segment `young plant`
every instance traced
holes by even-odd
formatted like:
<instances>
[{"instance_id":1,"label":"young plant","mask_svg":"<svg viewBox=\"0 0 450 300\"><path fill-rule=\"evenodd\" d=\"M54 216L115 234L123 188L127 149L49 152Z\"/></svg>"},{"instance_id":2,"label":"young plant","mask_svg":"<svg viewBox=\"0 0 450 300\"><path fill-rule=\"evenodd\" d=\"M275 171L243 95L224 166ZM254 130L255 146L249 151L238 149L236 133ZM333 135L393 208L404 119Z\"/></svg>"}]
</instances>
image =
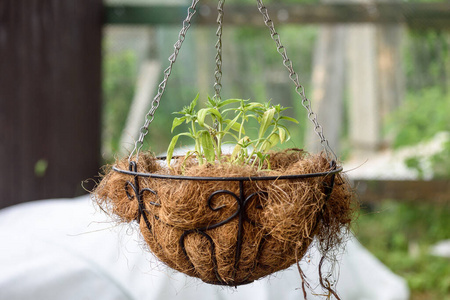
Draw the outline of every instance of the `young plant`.
<instances>
[{"instance_id":1,"label":"young plant","mask_svg":"<svg viewBox=\"0 0 450 300\"><path fill-rule=\"evenodd\" d=\"M264 104L237 99L220 100L208 97L205 108L195 111L199 96L195 99L181 111L174 113L182 116L174 118L172 125L172 131L184 123L188 125L188 132L181 132L172 138L167 151L167 157L171 158L180 136L188 136L194 140L194 150L187 152L186 157L195 154L200 165L207 163L223 162L222 147L225 143L233 143L235 146L230 156L227 156L227 160L233 163L258 165L260 169L269 157L268 151L279 143L283 143L291 139L287 127L281 124L283 120L298 123L296 119L281 115L285 109L279 105L272 105L268 102ZM254 140L246 134L246 125L250 119L256 120L259 126L257 136ZM170 168L170 159L167 160Z\"/></svg>"}]
</instances>

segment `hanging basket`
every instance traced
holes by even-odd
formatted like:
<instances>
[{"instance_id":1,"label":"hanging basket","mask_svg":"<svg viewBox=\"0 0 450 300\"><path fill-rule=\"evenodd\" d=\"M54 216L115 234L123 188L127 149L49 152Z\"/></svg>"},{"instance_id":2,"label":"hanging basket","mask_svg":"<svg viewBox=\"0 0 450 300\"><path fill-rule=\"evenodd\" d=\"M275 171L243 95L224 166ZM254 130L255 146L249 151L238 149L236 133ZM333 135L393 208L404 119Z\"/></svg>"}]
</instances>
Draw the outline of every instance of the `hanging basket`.
<instances>
[{"instance_id":1,"label":"hanging basket","mask_svg":"<svg viewBox=\"0 0 450 300\"><path fill-rule=\"evenodd\" d=\"M165 158L140 151L171 72L192 17L195 13L198 0L193 0L185 20L168 67L164 72L164 78L154 99L133 151L127 159L120 160L108 170L94 191L95 199L105 210L117 216L123 222L138 222L143 236L151 251L163 262L174 269L212 284L236 286L248 283L286 268L301 260L313 240L317 238L319 249L323 255L341 241L343 229L348 229L352 218L351 200L352 192L332 151L313 112L289 60L265 8L259 0L258 7L261 13L293 82L324 149L322 153L313 155L298 149L293 149L270 153L268 163L271 169L226 163L226 155L223 162L198 165L196 156ZM221 57L221 43L223 8L223 1L219 1L218 35L215 80L215 97L220 99ZM169 169L165 163L166 158L174 161ZM322 286L333 293L330 286L325 286L321 280Z\"/></svg>"},{"instance_id":2,"label":"hanging basket","mask_svg":"<svg viewBox=\"0 0 450 300\"><path fill-rule=\"evenodd\" d=\"M221 164L201 166L187 164L184 175L180 175L180 169L176 167L171 170L163 166L161 162L165 158L158 158L142 153L138 163L125 160L118 162L97 187L96 193L98 200L124 221L138 221L144 238L153 253L163 262L174 269L212 284L236 286L248 283L288 267L300 260L316 235L323 241L332 242L342 227L350 222L350 208L351 192L340 174L341 169L321 155L312 156L300 151L285 151L272 154L272 171L258 172L252 167Z\"/></svg>"}]
</instances>

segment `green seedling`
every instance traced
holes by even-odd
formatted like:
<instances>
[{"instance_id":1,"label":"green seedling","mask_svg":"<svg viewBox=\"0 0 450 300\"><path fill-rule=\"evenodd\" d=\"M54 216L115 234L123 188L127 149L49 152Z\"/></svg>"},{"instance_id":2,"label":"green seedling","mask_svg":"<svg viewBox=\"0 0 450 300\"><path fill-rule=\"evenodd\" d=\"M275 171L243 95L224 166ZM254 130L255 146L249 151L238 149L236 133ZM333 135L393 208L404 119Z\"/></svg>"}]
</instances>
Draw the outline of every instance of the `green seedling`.
<instances>
[{"instance_id":1,"label":"green seedling","mask_svg":"<svg viewBox=\"0 0 450 300\"><path fill-rule=\"evenodd\" d=\"M189 152L189 156L195 154L200 165L206 163L219 163L223 162L222 147L225 143L235 144L233 151L226 161L239 164L246 164L257 165L260 170L269 157L268 151L272 149L279 144L287 142L290 138L289 130L282 123L286 121L298 123L296 119L281 115L285 109L279 105L273 105L269 102L263 104L241 99L232 99L222 100L208 97L205 107L197 111L196 108L199 97L198 94L195 99L181 111L174 113L181 116L174 118L171 131L185 123L188 131L179 133L172 138L167 151L167 157L171 158L180 136L186 136L194 140L194 150ZM251 118L258 122L258 128L256 138L252 139L247 133L246 125ZM170 158L167 161L170 168Z\"/></svg>"}]
</instances>

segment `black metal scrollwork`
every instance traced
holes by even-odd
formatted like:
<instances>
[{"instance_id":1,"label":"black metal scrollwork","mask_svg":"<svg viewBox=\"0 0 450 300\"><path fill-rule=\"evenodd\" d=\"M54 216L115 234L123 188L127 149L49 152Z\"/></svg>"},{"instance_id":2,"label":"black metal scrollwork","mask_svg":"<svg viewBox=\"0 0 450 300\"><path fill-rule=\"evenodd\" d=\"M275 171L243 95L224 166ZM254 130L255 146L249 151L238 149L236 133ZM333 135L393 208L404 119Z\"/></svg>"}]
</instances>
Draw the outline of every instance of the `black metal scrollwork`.
<instances>
[{"instance_id":1,"label":"black metal scrollwork","mask_svg":"<svg viewBox=\"0 0 450 300\"><path fill-rule=\"evenodd\" d=\"M230 196L236 200L237 208L232 214L223 221L203 227L185 231L179 240L180 246L186 258L190 263L193 268L193 266L185 247L185 238L190 234L195 233L200 234L206 238L210 244L211 250L211 257L213 264L215 274L218 281L212 283L226 285L227 283L219 276L215 251L215 246L212 239L208 234L207 231L229 223L233 219L238 218L238 228L233 277L235 277L238 268L241 255L243 236L243 226L244 222L248 222L257 227L256 221L249 219L246 213L247 205L252 198L261 195L267 196L267 192L259 191L245 197L244 182L239 180L239 196L228 190L219 190L212 193L207 200L208 207L215 212L220 210L226 206L213 207L212 202L216 196L225 194ZM260 252L262 247L262 242L258 248L258 252ZM259 204L255 208L262 208ZM255 263L254 268L257 267ZM246 279L243 280L245 283Z\"/></svg>"},{"instance_id":2,"label":"black metal scrollwork","mask_svg":"<svg viewBox=\"0 0 450 300\"><path fill-rule=\"evenodd\" d=\"M130 200L137 199L139 209L137 218L136 219L139 224L140 218L143 217L147 228L151 231L151 225L145 212L146 211L143 199L144 192L150 192L156 196L157 192L149 188L140 189L138 175L134 175L134 183L128 180L125 184L125 191L127 196ZM129 171L133 172L137 172L137 165L135 161L131 161L129 165ZM160 206L160 204L152 201L148 203L155 206ZM135 195L130 194L129 187L131 188Z\"/></svg>"},{"instance_id":3,"label":"black metal scrollwork","mask_svg":"<svg viewBox=\"0 0 450 300\"><path fill-rule=\"evenodd\" d=\"M214 206L213 201L218 195L228 195L236 201L237 206L235 211L224 220L216 223L201 227L184 231L179 240L179 244L187 260L193 269L195 269L193 264L185 247L185 238L191 234L199 234L207 239L210 246L211 259L213 263L213 267L217 280L216 282L210 282L208 283L223 285L235 285L233 282L229 283L225 281L219 276L216 253L216 247L213 240L207 231L211 230L224 225L237 218L238 222L238 229L236 243L236 248L233 274L232 276L235 280L241 256L244 231L244 223L246 222L254 226L259 226L256 220L251 220L247 214L247 206L254 197L267 197L268 193L264 191L257 191L245 197L245 192L244 183L249 178L236 178L232 180L238 182L239 186L239 195L229 190L218 190L211 193L206 201L209 208L212 212L217 212L224 208L226 205ZM125 191L127 196L130 200L137 199L139 207L139 212L136 220L139 222L141 217L144 219L146 226L151 233L152 227L148 218L149 211L145 207L143 198L145 191L157 196L157 192L149 188L140 189L139 182L139 176L146 175L137 171L137 164L132 161L129 166L129 171L117 170L117 171L134 176L134 182L128 181L125 184ZM335 174L342 170L336 168L336 164L332 161L331 166L331 171L327 173L319 173L308 175L297 175L298 178L302 177L331 176L329 182L324 182L325 201L324 206L334 188ZM264 235L259 244L253 269L255 269L267 235ZM247 280L251 274L251 270L247 277L240 281L239 284L251 283ZM161 206L158 202L148 201L148 205ZM259 209L263 208L261 204L256 201L255 208ZM172 180L184 180L175 176ZM155 219L160 221L158 216L154 215ZM267 180L270 178L262 178L262 180ZM211 178L206 178L206 180L211 180ZM130 192L130 188L133 193ZM171 226L169 224L164 225Z\"/></svg>"}]
</instances>

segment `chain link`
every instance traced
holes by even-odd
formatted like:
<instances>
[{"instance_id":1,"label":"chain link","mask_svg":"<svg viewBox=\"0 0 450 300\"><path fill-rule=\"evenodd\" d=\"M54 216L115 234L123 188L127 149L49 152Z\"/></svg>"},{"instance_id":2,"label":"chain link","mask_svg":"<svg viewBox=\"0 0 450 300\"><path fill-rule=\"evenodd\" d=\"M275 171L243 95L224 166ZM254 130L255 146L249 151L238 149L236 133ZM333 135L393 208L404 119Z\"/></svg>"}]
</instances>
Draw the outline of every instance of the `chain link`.
<instances>
[{"instance_id":1,"label":"chain link","mask_svg":"<svg viewBox=\"0 0 450 300\"><path fill-rule=\"evenodd\" d=\"M296 92L301 98L302 106L308 111L308 119L313 123L315 133L319 136L321 144L325 151L328 157L332 154L334 159L337 160L336 155L329 145L328 141L324 136L322 126L318 123L316 114L312 111L310 101L305 94L304 87L299 83L298 74L293 70L292 61L288 58L286 50L282 43L279 35L274 28L274 24L269 16L268 11L261 0L256 0L259 10L263 16L265 25L268 27L272 38L276 44L277 52L282 56L283 64L289 71L289 77L294 84ZM191 5L187 10L188 14L186 18L183 22L183 25L177 40L174 45L174 51L169 58L169 66L163 71L164 78L158 87L158 91L151 104L151 108L145 117L145 122L139 131L140 134L138 139L135 143L134 148L130 154L129 161L136 152L136 160L138 160L139 153L143 145L143 141L145 137L149 132L148 127L153 120L155 112L159 106L161 98L165 91L169 76L171 75L173 65L177 58L182 45L185 39L187 32L191 25L191 19L195 14L197 5L200 0L193 0ZM220 100L220 92L222 87L221 83L222 73L222 46L223 8L225 0L219 0L218 7L218 16L217 18L218 28L216 32L218 39L215 46L217 50L215 72L214 76L215 80L214 86L215 92L214 98Z\"/></svg>"},{"instance_id":2,"label":"chain link","mask_svg":"<svg viewBox=\"0 0 450 300\"><path fill-rule=\"evenodd\" d=\"M215 93L214 98L217 100L221 100L220 92L222 87L221 83L222 73L222 34L224 9L224 4L225 0L219 0L217 8L218 14L217 20L218 28L216 32L218 39L215 45L217 52L215 59L216 63L215 71L214 75L215 79L214 87Z\"/></svg>"},{"instance_id":3,"label":"chain link","mask_svg":"<svg viewBox=\"0 0 450 300\"><path fill-rule=\"evenodd\" d=\"M140 134L138 139L135 143L134 148L130 154L129 161L136 152L136 162L139 158L139 152L143 146L143 142L145 137L149 132L148 128L151 122L153 121L155 112L159 106L161 98L165 91L168 79L171 74L173 65L177 58L181 47L185 39L187 32L191 25L191 18L195 15L196 11L196 7L199 1L200 0L193 0L191 6L187 10L188 13L186 18L183 22L182 28L180 32L177 40L174 45L174 51L172 55L168 58L169 62L169 66L163 71L164 78L158 87L158 91L151 104L151 108L145 117L145 121L144 125L140 128L139 132Z\"/></svg>"},{"instance_id":4,"label":"chain link","mask_svg":"<svg viewBox=\"0 0 450 300\"><path fill-rule=\"evenodd\" d=\"M277 51L282 57L283 61L283 65L288 69L289 73L289 77L295 85L295 89L297 93L301 98L301 102L303 107L307 110L308 115L308 119L313 123L315 133L319 136L321 144L328 158L328 159L332 159L337 160L337 156L331 148L328 141L323 134L323 130L322 126L318 123L317 116L312 110L310 100L306 97L305 93L304 88L299 82L298 75L294 70L292 65L292 61L288 58L286 50L284 46L282 45L279 34L275 30L273 22L269 16L267 8L264 5L261 0L256 0L257 2L258 9L263 16L264 22L268 28L270 32L272 38L276 44ZM332 158L329 156L332 155Z\"/></svg>"}]
</instances>

